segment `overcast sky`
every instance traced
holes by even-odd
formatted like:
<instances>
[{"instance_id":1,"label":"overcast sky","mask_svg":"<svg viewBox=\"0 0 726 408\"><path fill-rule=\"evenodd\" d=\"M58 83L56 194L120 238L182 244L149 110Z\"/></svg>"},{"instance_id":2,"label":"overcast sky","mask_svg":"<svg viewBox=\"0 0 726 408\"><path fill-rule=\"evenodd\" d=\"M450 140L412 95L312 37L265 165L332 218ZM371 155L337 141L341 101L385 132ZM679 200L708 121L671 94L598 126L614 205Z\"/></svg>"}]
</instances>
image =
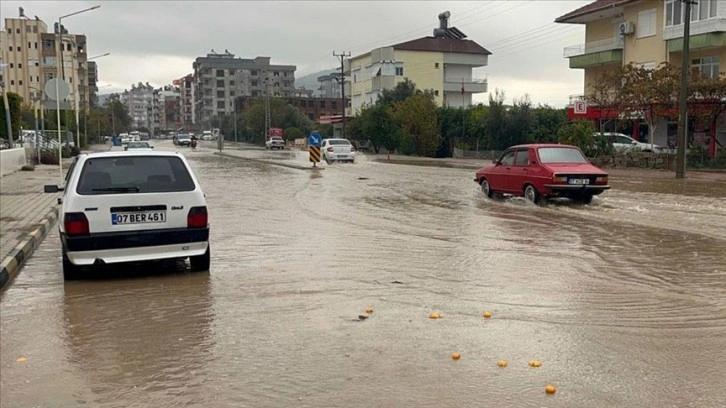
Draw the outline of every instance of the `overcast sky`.
<instances>
[{"instance_id":1,"label":"overcast sky","mask_svg":"<svg viewBox=\"0 0 726 408\"><path fill-rule=\"evenodd\" d=\"M502 1L327 1L323 2L279 1L15 1L2 0L0 4L0 18L18 18L18 7L23 7L27 16L43 19L51 30L57 17L100 4L100 9L64 19L63 23L71 33L85 34L88 38L88 52L91 56L111 52L109 56L98 59L100 86L112 85L102 89L101 93L120 91L139 81L161 86L192 72L192 61L213 49L220 53L226 49L239 57L270 56L273 63L297 65L296 77L339 65L332 51L350 51L354 56L376 48L431 35L438 22L437 14L447 10L451 11L450 24L493 53L489 58L489 66L475 70L475 78L488 78L490 93L497 88L504 90L508 102L528 94L533 102L562 107L568 102L568 95L582 93L583 70L570 70L563 54L563 47L584 43L584 26L555 24L553 19L592 1ZM486 101L488 94L475 95L475 101Z\"/></svg>"}]
</instances>

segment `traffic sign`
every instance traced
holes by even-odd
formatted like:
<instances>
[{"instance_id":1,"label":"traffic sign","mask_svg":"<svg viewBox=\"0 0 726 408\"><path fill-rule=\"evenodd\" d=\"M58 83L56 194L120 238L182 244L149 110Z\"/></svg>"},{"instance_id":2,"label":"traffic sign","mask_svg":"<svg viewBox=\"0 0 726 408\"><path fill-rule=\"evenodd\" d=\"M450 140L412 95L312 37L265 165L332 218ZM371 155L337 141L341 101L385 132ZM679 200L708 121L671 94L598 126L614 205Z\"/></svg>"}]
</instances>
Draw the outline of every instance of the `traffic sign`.
<instances>
[{"instance_id":1,"label":"traffic sign","mask_svg":"<svg viewBox=\"0 0 726 408\"><path fill-rule=\"evenodd\" d=\"M315 146L320 147L322 143L322 138L320 134L316 131L312 131L308 139L308 142L309 146Z\"/></svg>"},{"instance_id":2,"label":"traffic sign","mask_svg":"<svg viewBox=\"0 0 726 408\"><path fill-rule=\"evenodd\" d=\"M320 163L320 146L315 146L311 145L309 148L309 161L314 163L314 168L319 161Z\"/></svg>"},{"instance_id":3,"label":"traffic sign","mask_svg":"<svg viewBox=\"0 0 726 408\"><path fill-rule=\"evenodd\" d=\"M47 97L52 100L65 100L69 96L70 92L70 88L69 84L65 80L54 78L48 81L47 81L45 86L44 91ZM56 95L56 91L59 93Z\"/></svg>"}]
</instances>

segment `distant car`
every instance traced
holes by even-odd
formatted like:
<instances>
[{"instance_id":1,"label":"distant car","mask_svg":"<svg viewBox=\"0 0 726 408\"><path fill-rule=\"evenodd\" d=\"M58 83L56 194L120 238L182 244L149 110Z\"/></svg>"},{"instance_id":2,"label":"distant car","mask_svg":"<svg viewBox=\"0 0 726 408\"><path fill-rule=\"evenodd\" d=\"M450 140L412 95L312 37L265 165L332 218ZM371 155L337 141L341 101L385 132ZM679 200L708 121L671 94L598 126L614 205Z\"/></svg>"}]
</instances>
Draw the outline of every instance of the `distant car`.
<instances>
[{"instance_id":1,"label":"distant car","mask_svg":"<svg viewBox=\"0 0 726 408\"><path fill-rule=\"evenodd\" d=\"M201 140L208 141L212 141L216 139L212 131L203 131L203 133L201 137Z\"/></svg>"},{"instance_id":2,"label":"distant car","mask_svg":"<svg viewBox=\"0 0 726 408\"><path fill-rule=\"evenodd\" d=\"M272 150L273 149L284 149L285 143L282 137L276 136L272 136L266 141L265 145L266 149Z\"/></svg>"},{"instance_id":3,"label":"distant car","mask_svg":"<svg viewBox=\"0 0 726 408\"><path fill-rule=\"evenodd\" d=\"M153 149L153 146L150 145L149 142L143 141L134 141L136 142L131 142L126 145L125 150L146 149Z\"/></svg>"},{"instance_id":4,"label":"distant car","mask_svg":"<svg viewBox=\"0 0 726 408\"><path fill-rule=\"evenodd\" d=\"M180 146L190 146L191 144L191 136L187 134L178 134L176 137L176 144Z\"/></svg>"},{"instance_id":5,"label":"distant car","mask_svg":"<svg viewBox=\"0 0 726 408\"><path fill-rule=\"evenodd\" d=\"M488 198L496 194L510 194L516 196L522 196L528 201L539 204L550 198L564 197L587 204L591 202L593 197L610 188L608 184L608 174L590 163L578 147L561 144L531 144L511 147L503 152L502 156L492 164L484 167L476 171L474 181L480 185L482 191Z\"/></svg>"},{"instance_id":6,"label":"distant car","mask_svg":"<svg viewBox=\"0 0 726 408\"><path fill-rule=\"evenodd\" d=\"M139 150L82 154L75 159L66 176L65 187L45 185L45 193L63 192L59 225L64 279L75 279L87 268L97 265L184 258L189 258L192 270L208 270L210 265L209 226L205 196L190 166L182 154Z\"/></svg>"},{"instance_id":7,"label":"distant car","mask_svg":"<svg viewBox=\"0 0 726 408\"><path fill-rule=\"evenodd\" d=\"M353 163L355 160L355 149L349 140L337 138L331 139L324 139L321 146L322 158L329 164L340 161Z\"/></svg>"},{"instance_id":8,"label":"distant car","mask_svg":"<svg viewBox=\"0 0 726 408\"><path fill-rule=\"evenodd\" d=\"M661 146L654 144L640 142L631 137L621 133L604 132L602 133L595 133L595 138L604 138L611 143L615 151L623 152L624 151L660 152L664 150Z\"/></svg>"}]
</instances>

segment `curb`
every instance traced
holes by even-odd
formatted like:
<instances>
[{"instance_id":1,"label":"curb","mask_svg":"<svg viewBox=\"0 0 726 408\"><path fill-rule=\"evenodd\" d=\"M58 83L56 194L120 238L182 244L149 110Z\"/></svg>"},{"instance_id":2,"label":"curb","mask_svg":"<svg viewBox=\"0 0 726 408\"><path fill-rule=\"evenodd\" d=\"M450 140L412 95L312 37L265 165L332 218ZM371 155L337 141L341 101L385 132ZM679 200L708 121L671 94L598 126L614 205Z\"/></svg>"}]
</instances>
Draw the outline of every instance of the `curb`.
<instances>
[{"instance_id":1,"label":"curb","mask_svg":"<svg viewBox=\"0 0 726 408\"><path fill-rule=\"evenodd\" d=\"M18 273L20 269L24 264L26 260L30 258L35 250L40 244L58 219L59 208L55 205L43 218L39 226L30 233L28 237L21 241L1 263L0 276L0 290L6 289Z\"/></svg>"},{"instance_id":2,"label":"curb","mask_svg":"<svg viewBox=\"0 0 726 408\"><path fill-rule=\"evenodd\" d=\"M214 156L215 155L243 160L246 160L261 163L278 166L290 168L300 170L323 170L323 167L308 167L272 161L259 159L248 158L222 152L214 152Z\"/></svg>"}]
</instances>

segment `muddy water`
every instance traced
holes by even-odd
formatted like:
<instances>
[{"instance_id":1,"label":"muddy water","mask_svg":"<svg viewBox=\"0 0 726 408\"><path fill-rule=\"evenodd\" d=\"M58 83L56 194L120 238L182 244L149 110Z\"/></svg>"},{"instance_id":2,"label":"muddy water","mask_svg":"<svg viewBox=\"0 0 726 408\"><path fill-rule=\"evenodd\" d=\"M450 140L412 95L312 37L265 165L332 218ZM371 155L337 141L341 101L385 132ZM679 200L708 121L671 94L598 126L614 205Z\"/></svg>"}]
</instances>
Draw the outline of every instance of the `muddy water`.
<instances>
[{"instance_id":1,"label":"muddy water","mask_svg":"<svg viewBox=\"0 0 726 408\"><path fill-rule=\"evenodd\" d=\"M389 165L362 161L354 165L335 165L313 172L216 157L203 150L190 154L206 192L212 221L213 266L210 273L188 274L183 264L135 268L131 278L121 278L128 270L115 270L103 279L63 284L59 268L58 235L49 236L2 299L1 406L250 406L439 407L446 406L679 407L717 407L726 399L726 255L726 195L697 189L683 195L654 179L641 189L624 178L589 207L560 202L538 209L519 200L487 201L477 189L469 170ZM243 151L248 155L305 163L299 154ZM543 393L547 383L558 387L555 396ZM533 358L543 361L539 369L526 365ZM431 311L441 312L443 319L429 320ZM452 352L462 353L459 362L449 358ZM505 369L495 365L501 359L509 361ZM492 311L492 319L481 317L484 310ZM367 306L375 311L362 321Z\"/></svg>"}]
</instances>

